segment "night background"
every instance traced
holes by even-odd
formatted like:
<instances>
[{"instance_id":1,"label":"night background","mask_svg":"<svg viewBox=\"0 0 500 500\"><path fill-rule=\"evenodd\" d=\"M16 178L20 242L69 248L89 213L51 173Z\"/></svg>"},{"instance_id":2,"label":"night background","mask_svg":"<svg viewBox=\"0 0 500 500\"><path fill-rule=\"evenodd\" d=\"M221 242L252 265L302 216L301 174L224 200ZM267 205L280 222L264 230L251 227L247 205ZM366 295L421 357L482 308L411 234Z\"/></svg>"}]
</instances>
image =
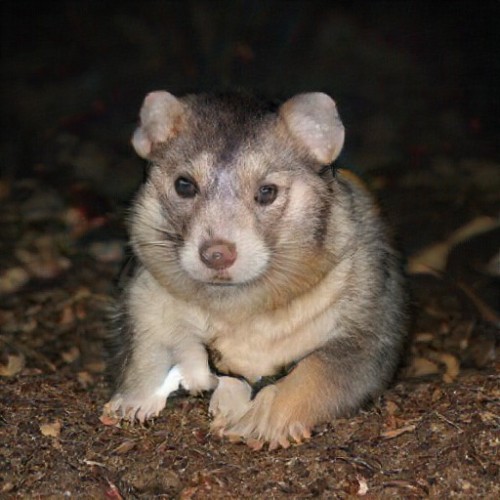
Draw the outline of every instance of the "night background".
<instances>
[{"instance_id":1,"label":"night background","mask_svg":"<svg viewBox=\"0 0 500 500\"><path fill-rule=\"evenodd\" d=\"M500 153L500 1L471 2L383 1L155 1L117 2L105 1L2 2L1 12L2 127L0 153L0 497L11 498L52 495L92 498L344 498L351 496L414 498L497 498L500 494L498 483L498 374L497 347L500 318ZM283 451L253 453L242 445L223 443L208 434L207 398L174 398L154 425L144 428L105 427L98 419L107 395L102 344L106 329L105 316L126 251L124 214L143 177L145 164L129 145L144 94L161 88L177 95L210 90L250 90L271 99L286 99L299 92L322 91L334 97L346 128L346 144L337 164L360 175L380 201L403 254L411 293L412 339L399 375L385 397L352 419L341 419L320 429L309 443Z\"/></svg>"}]
</instances>

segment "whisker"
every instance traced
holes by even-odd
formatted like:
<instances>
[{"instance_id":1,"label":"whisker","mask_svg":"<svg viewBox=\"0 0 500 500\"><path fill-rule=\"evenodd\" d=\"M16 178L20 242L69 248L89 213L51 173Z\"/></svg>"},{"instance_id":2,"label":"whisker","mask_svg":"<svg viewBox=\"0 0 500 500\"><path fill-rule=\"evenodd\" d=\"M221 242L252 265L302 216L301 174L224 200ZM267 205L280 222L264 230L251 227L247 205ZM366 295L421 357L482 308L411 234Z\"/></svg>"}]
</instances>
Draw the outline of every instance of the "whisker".
<instances>
[{"instance_id":1,"label":"whisker","mask_svg":"<svg viewBox=\"0 0 500 500\"><path fill-rule=\"evenodd\" d=\"M163 241L135 241L136 245L143 247L150 246L155 246L167 248L172 248L171 242Z\"/></svg>"}]
</instances>

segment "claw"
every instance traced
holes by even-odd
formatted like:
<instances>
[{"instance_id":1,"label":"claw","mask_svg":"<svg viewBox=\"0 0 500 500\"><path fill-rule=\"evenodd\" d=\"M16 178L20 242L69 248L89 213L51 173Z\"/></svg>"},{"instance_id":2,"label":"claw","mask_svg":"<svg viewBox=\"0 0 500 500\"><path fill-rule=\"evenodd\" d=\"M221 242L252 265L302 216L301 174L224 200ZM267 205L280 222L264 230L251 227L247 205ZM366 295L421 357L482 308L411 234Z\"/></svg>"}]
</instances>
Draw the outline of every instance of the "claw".
<instances>
[{"instance_id":1,"label":"claw","mask_svg":"<svg viewBox=\"0 0 500 500\"><path fill-rule=\"evenodd\" d=\"M300 423L296 423L290 427L290 436L294 439L297 444L301 444L303 441L308 439L311 437L311 433L309 429L305 427L301 424Z\"/></svg>"},{"instance_id":2,"label":"claw","mask_svg":"<svg viewBox=\"0 0 500 500\"><path fill-rule=\"evenodd\" d=\"M241 443L242 441L242 436L235 434L224 434L225 437L232 443Z\"/></svg>"},{"instance_id":3,"label":"claw","mask_svg":"<svg viewBox=\"0 0 500 500\"><path fill-rule=\"evenodd\" d=\"M290 446L290 442L289 441L286 437L283 437L279 439L279 444L280 444L282 448L286 449Z\"/></svg>"},{"instance_id":4,"label":"claw","mask_svg":"<svg viewBox=\"0 0 500 500\"><path fill-rule=\"evenodd\" d=\"M247 446L253 450L254 451L259 451L263 448L264 444L264 441L252 438L251 438L246 441Z\"/></svg>"},{"instance_id":5,"label":"claw","mask_svg":"<svg viewBox=\"0 0 500 500\"><path fill-rule=\"evenodd\" d=\"M274 451L279 448L279 446L278 441L274 440L269 443L269 451Z\"/></svg>"}]
</instances>

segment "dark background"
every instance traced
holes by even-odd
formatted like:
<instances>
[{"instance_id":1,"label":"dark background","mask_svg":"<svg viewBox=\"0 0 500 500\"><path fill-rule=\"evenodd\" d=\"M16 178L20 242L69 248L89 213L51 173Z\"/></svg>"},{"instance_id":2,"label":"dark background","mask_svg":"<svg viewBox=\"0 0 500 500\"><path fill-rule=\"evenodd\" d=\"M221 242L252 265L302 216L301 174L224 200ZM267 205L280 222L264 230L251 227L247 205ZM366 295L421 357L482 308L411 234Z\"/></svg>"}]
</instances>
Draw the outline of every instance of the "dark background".
<instances>
[{"instance_id":1,"label":"dark background","mask_svg":"<svg viewBox=\"0 0 500 500\"><path fill-rule=\"evenodd\" d=\"M287 97L301 91L322 90L335 97L347 127L347 141L342 164L361 171L392 165L400 169L416 168L436 155L498 157L497 147L500 133L500 47L498 31L500 1L465 2L381 1L366 2L284 1L154 1L117 2L97 1L2 2L2 173L7 176L24 175L33 168L56 177L66 175L83 177L104 189L106 179L134 172L134 166L122 166L120 160L134 157L127 143L143 97L149 90L166 89L174 93L245 87L272 97ZM111 174L98 174L90 167L75 166L78 147L88 147L87 155L96 156L96 168ZM135 183L117 182L115 196L126 198Z\"/></svg>"}]
</instances>

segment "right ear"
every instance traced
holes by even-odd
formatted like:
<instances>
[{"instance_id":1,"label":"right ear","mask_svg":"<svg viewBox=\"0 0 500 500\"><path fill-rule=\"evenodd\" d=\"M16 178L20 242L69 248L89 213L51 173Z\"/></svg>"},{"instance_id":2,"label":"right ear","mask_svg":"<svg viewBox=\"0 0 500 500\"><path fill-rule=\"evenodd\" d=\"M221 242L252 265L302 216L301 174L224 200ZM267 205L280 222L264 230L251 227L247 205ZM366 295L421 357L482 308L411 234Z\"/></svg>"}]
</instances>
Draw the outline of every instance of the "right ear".
<instances>
[{"instance_id":1,"label":"right ear","mask_svg":"<svg viewBox=\"0 0 500 500\"><path fill-rule=\"evenodd\" d=\"M156 91L148 94L144 100L140 112L140 124L133 134L131 142L138 155L146 159L150 159L156 147L166 142L177 135L182 125L182 121L185 110L181 101L171 94L165 91Z\"/></svg>"},{"instance_id":2,"label":"right ear","mask_svg":"<svg viewBox=\"0 0 500 500\"><path fill-rule=\"evenodd\" d=\"M338 157L344 143L345 132L334 101L327 94L316 92L296 95L284 103L280 109L280 115L286 124L292 136L304 146L312 157L323 166L331 163Z\"/></svg>"}]
</instances>

